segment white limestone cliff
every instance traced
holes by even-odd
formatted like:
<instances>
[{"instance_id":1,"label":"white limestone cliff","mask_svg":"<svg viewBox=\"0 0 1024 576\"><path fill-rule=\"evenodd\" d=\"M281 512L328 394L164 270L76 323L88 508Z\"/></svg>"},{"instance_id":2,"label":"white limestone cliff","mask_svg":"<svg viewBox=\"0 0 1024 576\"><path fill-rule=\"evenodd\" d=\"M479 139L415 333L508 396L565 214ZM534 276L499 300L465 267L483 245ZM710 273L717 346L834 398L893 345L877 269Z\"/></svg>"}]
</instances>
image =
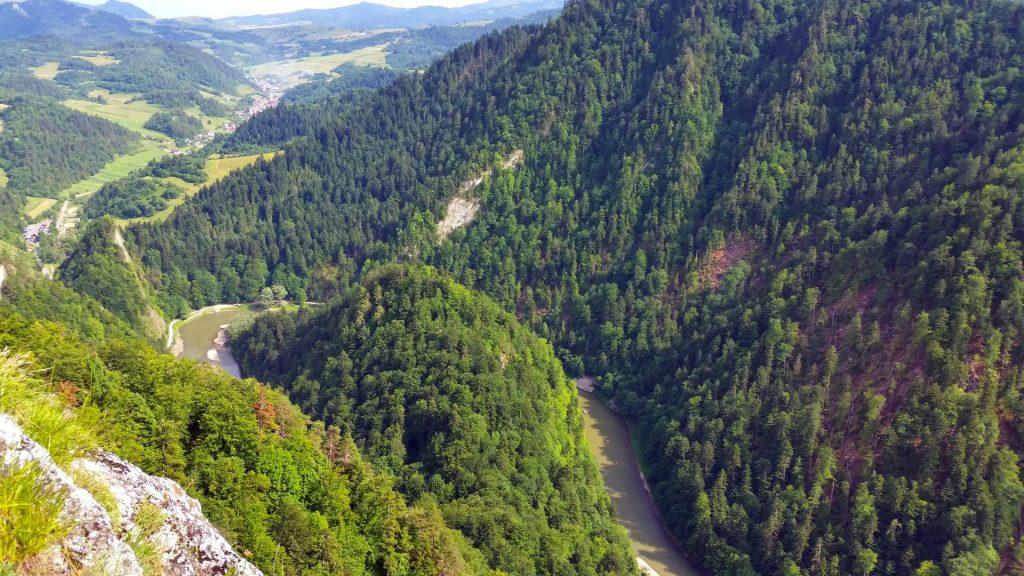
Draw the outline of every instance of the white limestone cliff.
<instances>
[{"instance_id":1,"label":"white limestone cliff","mask_svg":"<svg viewBox=\"0 0 1024 576\"><path fill-rule=\"evenodd\" d=\"M57 465L45 448L31 439L10 416L0 413L0 477L25 466L35 466L39 471L38 481L63 500L59 519L68 529L66 534L48 548L28 561L25 573L68 576L86 573L115 574L119 576L143 576L143 563L152 562L161 573L172 576L262 576L260 571L238 554L203 515L199 502L188 496L178 484L168 479L153 476L112 454L100 451L72 462L66 471ZM144 559L139 552L144 546L148 552ZM99 501L117 508L107 510ZM104 491L103 497L93 492Z\"/></svg>"}]
</instances>

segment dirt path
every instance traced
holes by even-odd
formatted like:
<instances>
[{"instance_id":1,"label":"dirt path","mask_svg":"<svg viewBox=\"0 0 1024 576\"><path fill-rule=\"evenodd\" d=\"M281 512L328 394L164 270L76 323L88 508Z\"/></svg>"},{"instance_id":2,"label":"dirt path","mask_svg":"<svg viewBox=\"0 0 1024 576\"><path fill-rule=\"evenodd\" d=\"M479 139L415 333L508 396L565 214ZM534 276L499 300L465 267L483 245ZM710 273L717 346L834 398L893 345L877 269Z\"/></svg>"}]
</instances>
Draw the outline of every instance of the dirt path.
<instances>
[{"instance_id":1,"label":"dirt path","mask_svg":"<svg viewBox=\"0 0 1024 576\"><path fill-rule=\"evenodd\" d=\"M68 220L74 216L74 215L71 209L70 200L65 200L58 214L55 225L57 232L58 238L65 236L67 232L73 229L73 225L69 225Z\"/></svg>"}]
</instances>

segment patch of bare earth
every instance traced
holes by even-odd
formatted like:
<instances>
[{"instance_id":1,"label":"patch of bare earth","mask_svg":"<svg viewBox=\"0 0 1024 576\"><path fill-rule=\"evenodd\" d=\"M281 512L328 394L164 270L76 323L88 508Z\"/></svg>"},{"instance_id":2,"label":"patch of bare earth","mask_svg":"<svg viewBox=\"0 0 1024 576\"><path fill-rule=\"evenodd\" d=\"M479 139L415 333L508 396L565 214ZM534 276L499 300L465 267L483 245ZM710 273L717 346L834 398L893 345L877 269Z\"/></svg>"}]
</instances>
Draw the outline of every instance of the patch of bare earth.
<instances>
[{"instance_id":1,"label":"patch of bare earth","mask_svg":"<svg viewBox=\"0 0 1024 576\"><path fill-rule=\"evenodd\" d=\"M480 199L472 197L471 193L493 174L493 170L489 169L482 172L475 177L462 182L457 190L456 196L451 199L446 209L446 216L437 224L438 243L443 242L452 232L466 226L473 221L480 208ZM499 165L501 169L506 170L514 169L523 163L524 155L523 150L515 150Z\"/></svg>"},{"instance_id":2,"label":"patch of bare earth","mask_svg":"<svg viewBox=\"0 0 1024 576\"><path fill-rule=\"evenodd\" d=\"M712 250L707 253L698 269L698 276L697 289L717 289L726 273L741 261L747 259L753 251L756 242L746 236L736 236L726 241L724 246Z\"/></svg>"}]
</instances>

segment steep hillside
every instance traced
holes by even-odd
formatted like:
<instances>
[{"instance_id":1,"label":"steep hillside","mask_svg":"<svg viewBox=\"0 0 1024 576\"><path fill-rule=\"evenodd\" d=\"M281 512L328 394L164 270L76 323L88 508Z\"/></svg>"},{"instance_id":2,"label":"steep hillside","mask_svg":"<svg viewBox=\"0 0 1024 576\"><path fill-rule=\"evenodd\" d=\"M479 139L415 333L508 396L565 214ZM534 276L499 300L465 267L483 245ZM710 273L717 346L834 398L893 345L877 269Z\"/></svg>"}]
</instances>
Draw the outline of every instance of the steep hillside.
<instances>
[{"instance_id":1,"label":"steep hillside","mask_svg":"<svg viewBox=\"0 0 1024 576\"><path fill-rule=\"evenodd\" d=\"M85 341L76 326L26 318L20 311L27 300L10 298L20 288L5 285L0 303L0 447L8 466L0 476L0 494L5 512L0 518L0 563L20 574L163 573L162 566L175 565L168 573L209 574L253 574L249 562L267 574L318 575L322 574L385 575L443 574L490 574L480 553L444 524L435 502L425 498L410 504L391 488L393 480L364 461L348 435L310 420L278 393L251 380L242 381L191 362L156 353L147 344L130 337ZM64 296L65 307L82 298L70 292ZM125 552L114 559L100 554L106 549ZM101 569L104 561L121 563Z\"/></svg>"},{"instance_id":2,"label":"steep hillside","mask_svg":"<svg viewBox=\"0 0 1024 576\"><path fill-rule=\"evenodd\" d=\"M1020 384L1024 298L1020 180L1024 8L1017 2L766 0L575 2L552 25L489 36L444 58L421 76L401 79L274 160L210 187L161 225L133 228L127 241L159 280L211 272L221 286L237 286L236 277L300 282L315 300L341 291L368 263L423 259L486 293L556 343L571 369L601 375L599 387L635 424L655 496L679 540L709 569L729 574L1009 574L1022 570L1020 453L1024 419ZM438 243L437 224L456 195L480 207L471 223ZM192 286L163 283L157 289L187 299ZM498 169L516 149L526 152L516 170Z\"/></svg>"},{"instance_id":3,"label":"steep hillside","mask_svg":"<svg viewBox=\"0 0 1024 576\"><path fill-rule=\"evenodd\" d=\"M166 328L166 320L154 304L153 295L139 265L125 248L122 233L112 219L106 217L91 224L78 241L74 252L61 264L58 274L60 280L77 293L93 298L129 325L154 342L162 341Z\"/></svg>"},{"instance_id":4,"label":"steep hillside","mask_svg":"<svg viewBox=\"0 0 1024 576\"><path fill-rule=\"evenodd\" d=\"M300 317L277 314L262 318L234 339L232 347L245 373L282 386L303 410L351 435L367 457L398 474L400 490L414 500L424 493L436 498L449 525L462 531L485 555L493 568L509 574L627 574L636 570L623 533L613 522L599 476L583 441L573 384L566 378L549 345L529 333L491 301L428 270L388 266L372 273L339 301L314 314Z\"/></svg>"},{"instance_id":5,"label":"steep hillside","mask_svg":"<svg viewBox=\"0 0 1024 576\"><path fill-rule=\"evenodd\" d=\"M7 186L12 192L37 196L55 196L67 186L101 169L105 164L133 147L137 139L134 134L104 119L74 111L46 98L17 97L7 101L6 107L0 113L4 128L0 135L0 163L9 178Z\"/></svg>"}]
</instances>

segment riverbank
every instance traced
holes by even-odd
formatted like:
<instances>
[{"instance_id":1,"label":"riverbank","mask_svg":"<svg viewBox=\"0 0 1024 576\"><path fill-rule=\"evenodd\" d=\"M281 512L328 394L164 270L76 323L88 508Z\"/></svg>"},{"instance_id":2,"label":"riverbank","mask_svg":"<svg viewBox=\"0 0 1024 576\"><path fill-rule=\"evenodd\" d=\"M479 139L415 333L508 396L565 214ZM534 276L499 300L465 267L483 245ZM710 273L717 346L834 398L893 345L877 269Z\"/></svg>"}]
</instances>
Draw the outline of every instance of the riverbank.
<instances>
[{"instance_id":1,"label":"riverbank","mask_svg":"<svg viewBox=\"0 0 1024 576\"><path fill-rule=\"evenodd\" d=\"M184 344L174 331L175 326L180 323L184 324L189 321L206 314L220 312L246 306L243 304L220 304L202 308L191 313L184 318L172 320L168 326L168 331L165 346L173 355L177 356L181 354Z\"/></svg>"},{"instance_id":2,"label":"riverbank","mask_svg":"<svg viewBox=\"0 0 1024 576\"><path fill-rule=\"evenodd\" d=\"M579 402L583 417L585 437L603 478L605 489L612 501L617 521L626 529L640 568L653 576L702 576L702 572L687 559L666 528L651 495L632 444L632 436L624 420L601 401L594 391L594 379L589 377L576 378Z\"/></svg>"}]
</instances>

